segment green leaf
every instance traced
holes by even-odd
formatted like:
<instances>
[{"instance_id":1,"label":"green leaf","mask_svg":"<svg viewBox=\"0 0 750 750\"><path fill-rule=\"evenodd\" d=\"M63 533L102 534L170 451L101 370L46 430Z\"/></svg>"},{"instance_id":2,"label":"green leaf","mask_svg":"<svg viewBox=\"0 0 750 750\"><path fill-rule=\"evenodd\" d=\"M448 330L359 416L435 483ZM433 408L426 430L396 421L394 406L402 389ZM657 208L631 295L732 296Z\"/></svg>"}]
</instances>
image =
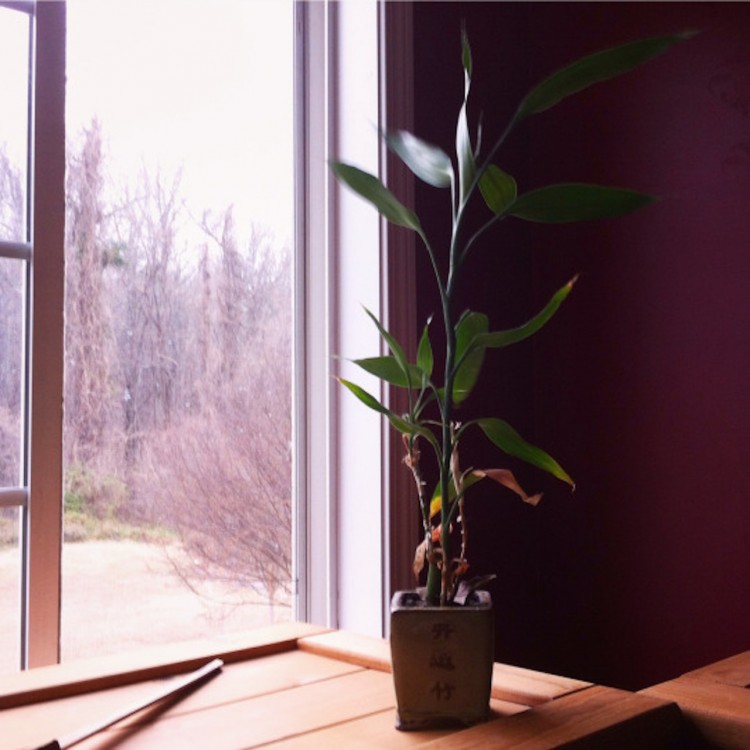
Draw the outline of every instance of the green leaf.
<instances>
[{"instance_id":1,"label":"green leaf","mask_svg":"<svg viewBox=\"0 0 750 750\"><path fill-rule=\"evenodd\" d=\"M419 343L417 355L417 365L429 380L432 375L434 364L433 352L429 336L429 320L424 328L422 336Z\"/></svg>"},{"instance_id":2,"label":"green leaf","mask_svg":"<svg viewBox=\"0 0 750 750\"><path fill-rule=\"evenodd\" d=\"M572 183L546 186L520 196L507 213L523 220L545 223L564 223L616 217L627 214L654 202L656 198L630 190L583 184Z\"/></svg>"},{"instance_id":3,"label":"green leaf","mask_svg":"<svg viewBox=\"0 0 750 750\"><path fill-rule=\"evenodd\" d=\"M482 175L479 185L481 193L488 207L496 214L503 214L507 208L513 204L517 196L517 187L515 179L495 165L489 165Z\"/></svg>"},{"instance_id":4,"label":"green leaf","mask_svg":"<svg viewBox=\"0 0 750 750\"><path fill-rule=\"evenodd\" d=\"M395 337L390 334L372 312L368 308L363 308L372 321L373 321L381 335L384 338L401 369L406 379L410 366L403 349ZM420 380L421 383L421 375Z\"/></svg>"},{"instance_id":5,"label":"green leaf","mask_svg":"<svg viewBox=\"0 0 750 750\"><path fill-rule=\"evenodd\" d=\"M495 418L478 419L478 424L493 444L508 454L518 458L547 472L574 488L575 484L569 475L549 454L525 441L506 421Z\"/></svg>"},{"instance_id":6,"label":"green leaf","mask_svg":"<svg viewBox=\"0 0 750 750\"><path fill-rule=\"evenodd\" d=\"M554 73L531 91L524 99L518 109L514 119L517 122L530 115L547 110L563 99L596 83L611 79L635 68L650 59L659 55L676 43L695 36L695 31L640 40L589 55Z\"/></svg>"},{"instance_id":7,"label":"green leaf","mask_svg":"<svg viewBox=\"0 0 750 750\"><path fill-rule=\"evenodd\" d=\"M349 390L363 403L371 409L384 415L389 419L394 428L403 434L420 434L430 439L434 439L431 433L420 426L411 423L400 417L383 405L374 397L358 385L339 377L339 382Z\"/></svg>"},{"instance_id":8,"label":"green leaf","mask_svg":"<svg viewBox=\"0 0 750 750\"><path fill-rule=\"evenodd\" d=\"M385 138L390 149L396 153L415 175L425 182L435 187L441 188L450 187L454 178L453 167L447 154L440 149L422 140L410 133L402 130L387 134Z\"/></svg>"},{"instance_id":9,"label":"green leaf","mask_svg":"<svg viewBox=\"0 0 750 750\"><path fill-rule=\"evenodd\" d=\"M576 275L564 286L555 293L545 307L531 319L524 324L516 328L503 331L491 332L476 336L475 345L486 348L501 348L518 342L530 337L543 327L552 317L569 294L578 278Z\"/></svg>"},{"instance_id":10,"label":"green leaf","mask_svg":"<svg viewBox=\"0 0 750 750\"><path fill-rule=\"evenodd\" d=\"M473 66L471 50L467 34L464 27L462 30L462 63L466 76L470 81L473 71Z\"/></svg>"},{"instance_id":11,"label":"green leaf","mask_svg":"<svg viewBox=\"0 0 750 750\"><path fill-rule=\"evenodd\" d=\"M408 365L409 371L408 380L401 365L394 356L375 357L351 360L366 371L395 386L406 388L417 388L421 387L423 372L418 366Z\"/></svg>"},{"instance_id":12,"label":"green leaf","mask_svg":"<svg viewBox=\"0 0 750 750\"><path fill-rule=\"evenodd\" d=\"M347 388L363 403L371 409L387 416L389 416L393 413L382 404L373 396L359 386L343 378L339 378L339 382Z\"/></svg>"},{"instance_id":13,"label":"green leaf","mask_svg":"<svg viewBox=\"0 0 750 750\"><path fill-rule=\"evenodd\" d=\"M456 154L458 162L459 180L459 205L463 204L467 197L470 186L472 185L476 175L476 164L468 127L467 105L470 88L472 68L471 51L465 31L462 35L462 59L465 76L465 91L463 103L459 112L456 133Z\"/></svg>"},{"instance_id":14,"label":"green leaf","mask_svg":"<svg viewBox=\"0 0 750 750\"><path fill-rule=\"evenodd\" d=\"M416 215L397 200L393 194L374 176L354 166L338 162L331 162L331 166L337 178L362 197L374 205L381 215L389 221L397 225L411 229L421 234L422 230L420 223Z\"/></svg>"},{"instance_id":15,"label":"green leaf","mask_svg":"<svg viewBox=\"0 0 750 750\"><path fill-rule=\"evenodd\" d=\"M401 345L395 337L386 331L382 323L365 307L364 310L369 316L373 323L375 323L380 334L385 340L404 376L404 384L411 376L410 369L414 365L410 365L408 360ZM411 387L417 387L422 381L422 375L420 372L416 382L418 384Z\"/></svg>"},{"instance_id":16,"label":"green leaf","mask_svg":"<svg viewBox=\"0 0 750 750\"><path fill-rule=\"evenodd\" d=\"M456 141L456 151L458 159L460 192L459 195L460 204L464 203L467 197L468 191L476 175L476 165L469 133L466 109L467 109L465 102L460 109L457 126Z\"/></svg>"},{"instance_id":17,"label":"green leaf","mask_svg":"<svg viewBox=\"0 0 750 750\"><path fill-rule=\"evenodd\" d=\"M456 327L456 362L458 366L454 380L453 404L459 405L467 398L476 383L483 364L484 354L484 347L476 347L469 353L470 347L478 336L487 332L488 328L488 320L486 315L478 313L470 312L463 315Z\"/></svg>"}]
</instances>

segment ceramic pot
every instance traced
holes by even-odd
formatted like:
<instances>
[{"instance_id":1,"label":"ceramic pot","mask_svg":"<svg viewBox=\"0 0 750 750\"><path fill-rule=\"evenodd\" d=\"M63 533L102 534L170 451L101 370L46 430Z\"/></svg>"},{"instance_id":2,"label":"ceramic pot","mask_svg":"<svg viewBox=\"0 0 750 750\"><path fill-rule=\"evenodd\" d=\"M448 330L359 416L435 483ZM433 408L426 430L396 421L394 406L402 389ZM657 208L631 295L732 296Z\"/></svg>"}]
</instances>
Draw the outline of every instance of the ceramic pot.
<instances>
[{"instance_id":1,"label":"ceramic pot","mask_svg":"<svg viewBox=\"0 0 750 750\"><path fill-rule=\"evenodd\" d=\"M494 620L490 594L485 591L473 592L465 606L431 606L425 603L419 593L406 591L394 593L391 608L391 649L393 676L397 701L397 729L415 730L454 725L472 725L488 719L494 653Z\"/></svg>"}]
</instances>

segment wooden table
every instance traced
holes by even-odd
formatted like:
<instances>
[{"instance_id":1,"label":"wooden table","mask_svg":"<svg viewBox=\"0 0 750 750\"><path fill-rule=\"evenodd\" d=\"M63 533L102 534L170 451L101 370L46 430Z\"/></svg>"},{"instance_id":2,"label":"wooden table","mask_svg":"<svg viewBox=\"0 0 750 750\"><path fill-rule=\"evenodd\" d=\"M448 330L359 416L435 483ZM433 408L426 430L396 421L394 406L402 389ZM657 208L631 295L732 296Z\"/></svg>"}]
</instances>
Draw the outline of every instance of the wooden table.
<instances>
[{"instance_id":1,"label":"wooden table","mask_svg":"<svg viewBox=\"0 0 750 750\"><path fill-rule=\"evenodd\" d=\"M687 673L678 678L643 690L640 694L676 702L699 738L716 748L739 750L748 750L750 746L750 678L750 650L740 654Z\"/></svg>"},{"instance_id":2,"label":"wooden table","mask_svg":"<svg viewBox=\"0 0 750 750\"><path fill-rule=\"evenodd\" d=\"M177 701L148 709L75 746L84 750L111 748L196 748L211 750L263 747L275 750L297 748L438 748L442 750L483 747L541 750L551 748L666 748L681 731L681 716L674 702L501 664L494 665L491 722L466 729L405 733L394 730L395 710L387 641L293 622L214 642L179 644L123 656L66 663L0 677L0 747L6 750L35 746L75 730L151 693L166 680L190 670L217 656L227 662L221 674Z\"/></svg>"}]
</instances>

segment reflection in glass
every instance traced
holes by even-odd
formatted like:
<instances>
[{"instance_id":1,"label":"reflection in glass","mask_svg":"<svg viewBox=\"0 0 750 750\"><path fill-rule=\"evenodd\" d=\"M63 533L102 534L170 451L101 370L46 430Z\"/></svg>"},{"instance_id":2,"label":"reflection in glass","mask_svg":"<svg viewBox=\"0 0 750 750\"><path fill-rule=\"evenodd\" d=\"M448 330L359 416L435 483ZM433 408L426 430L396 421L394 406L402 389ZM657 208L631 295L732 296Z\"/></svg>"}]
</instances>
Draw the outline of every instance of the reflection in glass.
<instances>
[{"instance_id":1,"label":"reflection in glass","mask_svg":"<svg viewBox=\"0 0 750 750\"><path fill-rule=\"evenodd\" d=\"M26 176L28 132L28 96L29 74L28 56L29 32L29 17L24 13L0 7L0 110L3 114L0 118L0 241L21 242L26 240L24 221L26 198Z\"/></svg>"},{"instance_id":2,"label":"reflection in glass","mask_svg":"<svg viewBox=\"0 0 750 750\"><path fill-rule=\"evenodd\" d=\"M0 508L0 645L0 674L19 669L20 661L20 558L18 542L18 518L19 510L15 508Z\"/></svg>"},{"instance_id":3,"label":"reflection in glass","mask_svg":"<svg viewBox=\"0 0 750 750\"><path fill-rule=\"evenodd\" d=\"M23 287L25 263L14 259L0 258L0 487L16 487L22 484L20 473L20 463L22 396L21 385L23 354L22 337Z\"/></svg>"}]
</instances>

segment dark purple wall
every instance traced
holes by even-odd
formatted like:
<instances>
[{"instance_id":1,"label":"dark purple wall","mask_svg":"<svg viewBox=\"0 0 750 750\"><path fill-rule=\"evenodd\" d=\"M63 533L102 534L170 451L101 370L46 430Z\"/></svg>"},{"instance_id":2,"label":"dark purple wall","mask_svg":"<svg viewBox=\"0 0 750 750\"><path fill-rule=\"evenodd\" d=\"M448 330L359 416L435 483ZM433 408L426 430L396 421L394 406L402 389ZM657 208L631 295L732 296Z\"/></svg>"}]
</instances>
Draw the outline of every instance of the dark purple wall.
<instances>
[{"instance_id":1,"label":"dark purple wall","mask_svg":"<svg viewBox=\"0 0 750 750\"><path fill-rule=\"evenodd\" d=\"M415 2L417 134L448 149L453 146L455 113L461 101L460 24L465 21L474 53L473 114L483 109L485 142L493 140L529 86L580 55L637 38L686 29L701 29L700 35L624 77L589 90L534 118L514 137L498 162L517 177L522 190L557 181L587 181L631 187L662 196L661 202L630 217L588 225L546 226L507 222L467 268L462 305L489 312L493 329L519 324L577 271L582 278L558 316L532 341L490 356L480 389L467 405L467 416L503 415L531 440L550 451L578 481L576 492L509 461L529 490L544 489L547 496L536 510L480 485L471 499L473 573L497 572L491 589L497 606L497 659L626 688L639 688L750 647L750 139L750 3L441 3ZM416 208L433 237L446 236L445 194L430 188L419 188ZM420 259L419 313L424 317L437 308L426 263ZM465 463L498 465L498 458L480 442L462 451Z\"/></svg>"}]
</instances>

